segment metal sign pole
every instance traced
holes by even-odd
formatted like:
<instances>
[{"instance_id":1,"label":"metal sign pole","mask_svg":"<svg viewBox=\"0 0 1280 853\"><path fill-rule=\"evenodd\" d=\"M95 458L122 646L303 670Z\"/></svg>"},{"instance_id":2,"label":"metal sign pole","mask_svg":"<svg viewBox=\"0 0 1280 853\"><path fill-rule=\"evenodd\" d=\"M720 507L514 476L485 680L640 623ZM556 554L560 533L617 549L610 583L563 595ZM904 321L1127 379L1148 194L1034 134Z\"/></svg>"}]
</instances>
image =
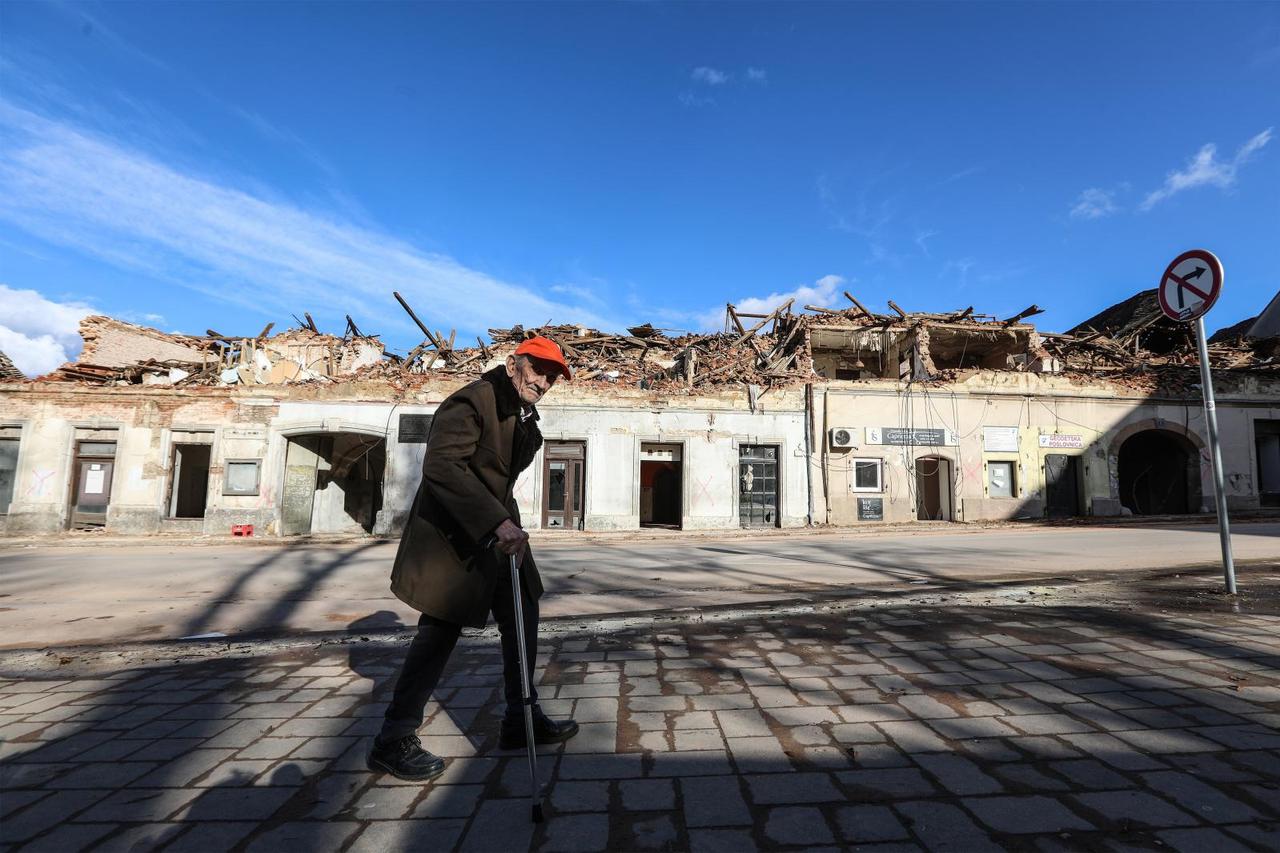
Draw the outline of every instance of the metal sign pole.
<instances>
[{"instance_id":1,"label":"metal sign pole","mask_svg":"<svg viewBox=\"0 0 1280 853\"><path fill-rule=\"evenodd\" d=\"M1216 416L1216 406L1212 382L1203 315L1195 320L1196 338L1200 363L1204 405L1210 445L1216 503L1226 590L1229 595L1237 592L1224 484L1224 478Z\"/></svg>"}]
</instances>

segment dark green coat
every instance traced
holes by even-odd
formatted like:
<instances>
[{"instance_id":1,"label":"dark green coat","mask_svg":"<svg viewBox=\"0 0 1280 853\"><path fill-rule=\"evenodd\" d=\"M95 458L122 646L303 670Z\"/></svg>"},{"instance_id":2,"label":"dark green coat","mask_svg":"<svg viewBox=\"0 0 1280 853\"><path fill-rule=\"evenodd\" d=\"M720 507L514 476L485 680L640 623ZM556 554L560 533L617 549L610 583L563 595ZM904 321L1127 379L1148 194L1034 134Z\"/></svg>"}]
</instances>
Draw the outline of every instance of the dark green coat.
<instances>
[{"instance_id":1,"label":"dark green coat","mask_svg":"<svg viewBox=\"0 0 1280 853\"><path fill-rule=\"evenodd\" d=\"M536 410L522 423L519 417L521 403L503 365L486 372L483 377L450 395L435 413L426 450L422 480L399 545L392 573L391 589L398 598L419 611L451 623L480 628L485 626L496 583L510 583L508 559L495 550L479 545L506 518L520 526L521 518L512 492L518 475L531 463L542 442ZM544 590L532 554L527 552L520 569L527 590L536 600Z\"/></svg>"}]
</instances>

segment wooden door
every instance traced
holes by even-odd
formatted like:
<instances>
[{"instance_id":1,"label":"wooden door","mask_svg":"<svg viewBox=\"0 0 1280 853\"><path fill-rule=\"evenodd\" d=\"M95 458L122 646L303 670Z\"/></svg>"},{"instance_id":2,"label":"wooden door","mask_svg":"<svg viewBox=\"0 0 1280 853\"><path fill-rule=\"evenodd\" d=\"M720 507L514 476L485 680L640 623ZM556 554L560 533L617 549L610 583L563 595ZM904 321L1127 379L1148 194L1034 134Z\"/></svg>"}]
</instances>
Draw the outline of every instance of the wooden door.
<instances>
[{"instance_id":1,"label":"wooden door","mask_svg":"<svg viewBox=\"0 0 1280 853\"><path fill-rule=\"evenodd\" d=\"M1079 514L1078 465L1078 457L1062 454L1047 454L1044 459L1046 487L1046 512L1049 517L1071 517Z\"/></svg>"},{"instance_id":2,"label":"wooden door","mask_svg":"<svg viewBox=\"0 0 1280 853\"><path fill-rule=\"evenodd\" d=\"M292 535L309 534L312 529L312 517L320 465L320 436L308 436L289 438L286 452L285 472L282 499L282 535Z\"/></svg>"},{"instance_id":3,"label":"wooden door","mask_svg":"<svg viewBox=\"0 0 1280 853\"><path fill-rule=\"evenodd\" d=\"M548 529L582 530L584 525L585 493L585 442L547 442L545 446L543 473L543 485L542 527Z\"/></svg>"}]
</instances>

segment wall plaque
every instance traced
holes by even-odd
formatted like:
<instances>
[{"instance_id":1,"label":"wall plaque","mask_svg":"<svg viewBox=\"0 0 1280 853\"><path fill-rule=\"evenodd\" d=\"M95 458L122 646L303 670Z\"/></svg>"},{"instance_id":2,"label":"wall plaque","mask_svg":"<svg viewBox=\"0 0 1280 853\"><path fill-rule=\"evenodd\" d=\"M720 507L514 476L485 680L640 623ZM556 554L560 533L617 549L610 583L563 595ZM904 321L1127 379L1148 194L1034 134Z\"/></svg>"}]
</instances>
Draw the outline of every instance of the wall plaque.
<instances>
[{"instance_id":1,"label":"wall plaque","mask_svg":"<svg viewBox=\"0 0 1280 853\"><path fill-rule=\"evenodd\" d=\"M1019 452L1019 427L983 427L983 436L984 452Z\"/></svg>"},{"instance_id":2,"label":"wall plaque","mask_svg":"<svg viewBox=\"0 0 1280 853\"><path fill-rule=\"evenodd\" d=\"M426 443L429 436L433 416L424 414L401 414L399 419L398 438L398 443Z\"/></svg>"}]
</instances>

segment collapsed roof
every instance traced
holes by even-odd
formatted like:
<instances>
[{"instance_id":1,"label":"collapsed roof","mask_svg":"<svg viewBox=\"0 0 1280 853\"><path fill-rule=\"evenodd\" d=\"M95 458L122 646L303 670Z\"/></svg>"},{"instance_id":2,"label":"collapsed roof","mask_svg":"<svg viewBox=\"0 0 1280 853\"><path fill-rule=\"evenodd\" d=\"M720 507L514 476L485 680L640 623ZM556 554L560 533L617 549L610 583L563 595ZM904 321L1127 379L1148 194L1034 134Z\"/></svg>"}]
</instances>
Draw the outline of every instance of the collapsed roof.
<instances>
[{"instance_id":1,"label":"collapsed roof","mask_svg":"<svg viewBox=\"0 0 1280 853\"><path fill-rule=\"evenodd\" d=\"M313 324L267 337L274 324L270 324L255 337L230 337L210 330L203 336L169 333L98 315L84 318L79 325L84 347L76 362L65 364L44 378L51 381L83 381L104 384L213 385L285 384L300 381L324 381L352 375L358 370L383 360L384 347L376 338L351 335L340 337L318 333Z\"/></svg>"},{"instance_id":2,"label":"collapsed roof","mask_svg":"<svg viewBox=\"0 0 1280 853\"><path fill-rule=\"evenodd\" d=\"M602 385L615 384L676 393L732 384L778 386L813 380L883 379L927 382L953 380L983 370L1078 374L1125 381L1195 364L1195 345L1185 325L1163 317L1152 289L1120 302L1063 334L1041 333L1024 320L1043 311L1034 305L1006 319L974 312L972 307L947 313L907 312L890 299L891 313L873 313L848 292L844 309L807 305L797 314L790 299L768 314L745 313L726 305L726 332L709 334L670 333L647 324L614 334L571 324L489 329L489 342L477 337L475 347L457 346L457 334L429 330L399 293L394 295L425 336L405 357L387 353L377 335L364 335L349 316L343 336L321 333L308 313L295 328L270 336L273 323L254 336L172 334L102 316L86 317L80 324L85 347L77 360L42 378L46 381L187 386L276 385L371 380L407 386L439 377L472 377L503 361L525 338L537 334L552 338L562 349L577 381ZM1240 336L1215 340L1208 350L1214 368L1278 370L1280 338L1250 339Z\"/></svg>"},{"instance_id":3,"label":"collapsed roof","mask_svg":"<svg viewBox=\"0 0 1280 853\"><path fill-rule=\"evenodd\" d=\"M24 374L16 368L11 359L4 353L0 350L0 382L18 382L26 380Z\"/></svg>"},{"instance_id":4,"label":"collapsed roof","mask_svg":"<svg viewBox=\"0 0 1280 853\"><path fill-rule=\"evenodd\" d=\"M1280 337L1280 292L1277 292L1262 313L1257 317L1244 336L1248 338L1265 339Z\"/></svg>"},{"instance_id":5,"label":"collapsed roof","mask_svg":"<svg viewBox=\"0 0 1280 853\"><path fill-rule=\"evenodd\" d=\"M1138 293L1079 324L1064 335L1044 335L1047 348L1072 368L1096 373L1123 374L1143 373L1164 368L1195 366L1199 358L1192 324L1171 320L1160 308L1156 288ZM1243 322L1222 330L1209 339L1207 346L1211 366L1215 369L1256 369L1274 371L1280 368L1276 357L1277 339L1273 337L1254 339L1240 332Z\"/></svg>"}]
</instances>

